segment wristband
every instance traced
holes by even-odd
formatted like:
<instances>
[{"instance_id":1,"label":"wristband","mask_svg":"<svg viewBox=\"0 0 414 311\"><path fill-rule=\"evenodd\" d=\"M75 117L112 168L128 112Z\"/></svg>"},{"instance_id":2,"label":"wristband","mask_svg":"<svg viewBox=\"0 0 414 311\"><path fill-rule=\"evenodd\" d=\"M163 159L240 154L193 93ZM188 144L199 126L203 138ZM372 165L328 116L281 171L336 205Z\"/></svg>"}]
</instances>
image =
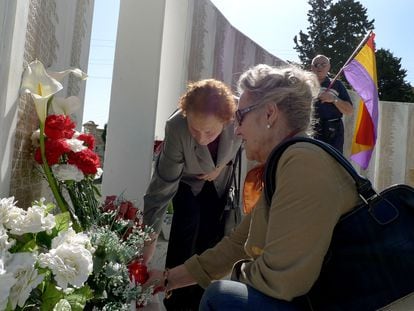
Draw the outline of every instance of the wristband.
<instances>
[{"instance_id":1,"label":"wristband","mask_svg":"<svg viewBox=\"0 0 414 311\"><path fill-rule=\"evenodd\" d=\"M167 288L168 284L169 269L167 268L166 268L163 274L164 280L164 284L163 284L165 289ZM165 299L169 299L171 297L172 293L172 291L170 290L165 290Z\"/></svg>"}]
</instances>

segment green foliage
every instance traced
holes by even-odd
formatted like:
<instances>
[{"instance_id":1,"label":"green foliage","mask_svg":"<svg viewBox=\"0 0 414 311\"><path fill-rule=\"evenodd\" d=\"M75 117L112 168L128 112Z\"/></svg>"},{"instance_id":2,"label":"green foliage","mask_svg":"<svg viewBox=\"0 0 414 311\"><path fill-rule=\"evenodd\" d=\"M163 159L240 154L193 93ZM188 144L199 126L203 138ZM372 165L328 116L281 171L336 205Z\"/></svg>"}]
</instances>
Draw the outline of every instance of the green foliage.
<instances>
[{"instance_id":1,"label":"green foliage","mask_svg":"<svg viewBox=\"0 0 414 311\"><path fill-rule=\"evenodd\" d=\"M309 4L311 7L307 14L309 23L308 33L300 31L299 35L294 37L295 48L299 55L299 57L305 68L309 68L312 58L318 54L328 54L329 49L325 42L331 41L331 34L333 26L333 22L328 10L332 4L332 0L309 0Z\"/></svg>"},{"instance_id":2,"label":"green foliage","mask_svg":"<svg viewBox=\"0 0 414 311\"><path fill-rule=\"evenodd\" d=\"M414 94L411 85L405 81L407 71L401 68L401 58L394 57L390 50L380 49L376 52L376 57L378 81L379 99L385 101L410 102L414 102Z\"/></svg>"},{"instance_id":3,"label":"green foliage","mask_svg":"<svg viewBox=\"0 0 414 311\"><path fill-rule=\"evenodd\" d=\"M88 286L83 286L83 287L79 289L75 289L72 293L66 295L65 298L70 304L72 309L72 311L83 311L88 300L92 299L94 297L93 292Z\"/></svg>"},{"instance_id":4,"label":"green foliage","mask_svg":"<svg viewBox=\"0 0 414 311\"><path fill-rule=\"evenodd\" d=\"M57 289L55 285L49 282L48 282L45 290L42 296L42 303L40 309L40 311L44 311L53 310L54 306L58 303L58 301L64 297L64 295L62 291Z\"/></svg>"},{"instance_id":5,"label":"green foliage","mask_svg":"<svg viewBox=\"0 0 414 311\"><path fill-rule=\"evenodd\" d=\"M93 224L98 215L98 208L100 204L98 197L100 197L99 191L96 187L93 182L94 180L92 176L86 176L83 180L77 182L73 181L65 181L65 186L69 194L71 201L73 205L74 213L77 217L83 229L89 229Z\"/></svg>"},{"instance_id":6,"label":"green foliage","mask_svg":"<svg viewBox=\"0 0 414 311\"><path fill-rule=\"evenodd\" d=\"M341 0L332 6L329 11L331 16L334 21L334 27L333 36L331 40L331 45L332 47L328 56L331 58L331 70L334 74L338 72L352 54L355 49L369 31L374 28L374 20L368 21L367 11L358 1L350 0Z\"/></svg>"},{"instance_id":7,"label":"green foliage","mask_svg":"<svg viewBox=\"0 0 414 311\"><path fill-rule=\"evenodd\" d=\"M312 58L318 54L323 54L331 58L331 72L337 73L362 39L374 26L374 20L368 21L367 16L367 11L358 1L350 0L341 0L333 4L331 0L309 0L309 3L312 8L308 13L308 20L310 24L307 34L300 31L299 38L295 36L294 41L296 45L295 48L299 53L299 57L305 67L309 68Z\"/></svg>"},{"instance_id":8,"label":"green foliage","mask_svg":"<svg viewBox=\"0 0 414 311\"><path fill-rule=\"evenodd\" d=\"M304 68L310 68L311 59L318 54L323 54L330 58L331 62L331 73L336 75L368 32L374 29L374 24L375 20L368 20L367 9L363 7L360 2L353 0L340 0L334 4L332 0L309 0L308 4L312 7L308 12L308 17L309 25L307 34L301 30L298 35L294 37L295 48ZM395 57L387 50L380 49L376 52L377 72L379 94L380 100L389 101L414 102L414 95L412 87L409 83L405 82L406 70L402 69L400 63L401 59Z\"/></svg>"},{"instance_id":9,"label":"green foliage","mask_svg":"<svg viewBox=\"0 0 414 311\"><path fill-rule=\"evenodd\" d=\"M55 215L55 219L56 225L54 229L52 230L56 230L56 234L63 231L67 231L70 225L70 222L71 218L69 212L64 212L66 213L62 213Z\"/></svg>"}]
</instances>

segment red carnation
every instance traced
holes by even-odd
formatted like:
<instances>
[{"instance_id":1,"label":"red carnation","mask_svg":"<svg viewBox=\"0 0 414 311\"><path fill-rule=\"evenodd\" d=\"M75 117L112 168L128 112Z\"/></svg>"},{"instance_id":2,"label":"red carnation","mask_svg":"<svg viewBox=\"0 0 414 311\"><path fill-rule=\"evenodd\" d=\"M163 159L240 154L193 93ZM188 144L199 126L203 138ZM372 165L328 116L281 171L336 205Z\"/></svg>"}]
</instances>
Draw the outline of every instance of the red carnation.
<instances>
[{"instance_id":1,"label":"red carnation","mask_svg":"<svg viewBox=\"0 0 414 311\"><path fill-rule=\"evenodd\" d=\"M131 203L128 208L124 216L124 219L126 219L130 220L135 221L137 215L138 209L130 202L128 203Z\"/></svg>"},{"instance_id":2,"label":"red carnation","mask_svg":"<svg viewBox=\"0 0 414 311\"><path fill-rule=\"evenodd\" d=\"M92 174L96 174L97 170L100 166L100 159L95 153L89 149L85 149L79 152L73 152L69 153L68 158L68 163L76 166L86 175Z\"/></svg>"},{"instance_id":3,"label":"red carnation","mask_svg":"<svg viewBox=\"0 0 414 311\"><path fill-rule=\"evenodd\" d=\"M149 274L146 265L143 264L141 260L133 260L128 266L131 281L133 278L137 284L143 284L148 280L149 276Z\"/></svg>"},{"instance_id":4,"label":"red carnation","mask_svg":"<svg viewBox=\"0 0 414 311\"><path fill-rule=\"evenodd\" d=\"M94 150L95 146L95 139L92 135L83 133L76 138L78 139L84 142L84 143L90 150Z\"/></svg>"},{"instance_id":5,"label":"red carnation","mask_svg":"<svg viewBox=\"0 0 414 311\"><path fill-rule=\"evenodd\" d=\"M48 115L45 121L45 135L49 138L55 139L66 138L71 139L74 133L75 133L74 128L76 127L75 123L71 120L69 116L63 115Z\"/></svg>"},{"instance_id":6,"label":"red carnation","mask_svg":"<svg viewBox=\"0 0 414 311\"><path fill-rule=\"evenodd\" d=\"M103 204L102 210L105 212L111 211L115 211L117 207L115 205L115 201L117 197L118 196L112 195L111 196L107 196L105 199L104 206Z\"/></svg>"},{"instance_id":7,"label":"red carnation","mask_svg":"<svg viewBox=\"0 0 414 311\"><path fill-rule=\"evenodd\" d=\"M56 140L52 139L46 139L45 144L45 154L47 162L49 166L56 164L58 164L61 156L66 153L70 152L71 150L68 144L66 143L65 139L58 139ZM43 164L41 156L40 147L36 149L34 157L36 162L40 164Z\"/></svg>"}]
</instances>

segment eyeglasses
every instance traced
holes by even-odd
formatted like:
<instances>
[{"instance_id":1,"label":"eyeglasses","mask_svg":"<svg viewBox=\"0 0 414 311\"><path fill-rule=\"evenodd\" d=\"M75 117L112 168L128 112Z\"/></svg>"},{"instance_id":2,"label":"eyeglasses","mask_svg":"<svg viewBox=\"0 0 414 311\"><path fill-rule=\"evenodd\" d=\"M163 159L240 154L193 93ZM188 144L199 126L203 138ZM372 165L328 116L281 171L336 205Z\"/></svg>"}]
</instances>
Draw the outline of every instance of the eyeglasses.
<instances>
[{"instance_id":1,"label":"eyeglasses","mask_svg":"<svg viewBox=\"0 0 414 311\"><path fill-rule=\"evenodd\" d=\"M323 68L329 65L327 64L329 63L316 63L311 65L314 67L317 68Z\"/></svg>"},{"instance_id":2,"label":"eyeglasses","mask_svg":"<svg viewBox=\"0 0 414 311\"><path fill-rule=\"evenodd\" d=\"M254 104L246 108L242 109L238 109L235 113L235 115L238 125L241 126L244 118L246 114L247 114L253 110L259 107L262 103L260 102L255 104Z\"/></svg>"}]
</instances>

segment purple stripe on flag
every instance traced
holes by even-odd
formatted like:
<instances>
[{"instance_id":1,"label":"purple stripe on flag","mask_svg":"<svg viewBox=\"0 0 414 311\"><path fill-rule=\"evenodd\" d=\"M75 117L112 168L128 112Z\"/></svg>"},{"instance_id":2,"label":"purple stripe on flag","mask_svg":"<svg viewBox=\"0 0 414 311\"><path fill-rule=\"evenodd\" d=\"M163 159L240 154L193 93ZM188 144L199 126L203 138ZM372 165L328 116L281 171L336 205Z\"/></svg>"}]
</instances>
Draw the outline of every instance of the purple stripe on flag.
<instances>
[{"instance_id":1,"label":"purple stripe on flag","mask_svg":"<svg viewBox=\"0 0 414 311\"><path fill-rule=\"evenodd\" d=\"M364 102L373 122L375 134L375 137L377 137L378 109L378 94L377 87L375 83L363 65L358 62L357 60L353 59L344 69L344 73L348 81Z\"/></svg>"},{"instance_id":2,"label":"purple stripe on flag","mask_svg":"<svg viewBox=\"0 0 414 311\"><path fill-rule=\"evenodd\" d=\"M372 149L370 150L362 151L356 154L351 155L350 158L360 165L361 168L365 170L368 166L370 161L373 150Z\"/></svg>"}]
</instances>

